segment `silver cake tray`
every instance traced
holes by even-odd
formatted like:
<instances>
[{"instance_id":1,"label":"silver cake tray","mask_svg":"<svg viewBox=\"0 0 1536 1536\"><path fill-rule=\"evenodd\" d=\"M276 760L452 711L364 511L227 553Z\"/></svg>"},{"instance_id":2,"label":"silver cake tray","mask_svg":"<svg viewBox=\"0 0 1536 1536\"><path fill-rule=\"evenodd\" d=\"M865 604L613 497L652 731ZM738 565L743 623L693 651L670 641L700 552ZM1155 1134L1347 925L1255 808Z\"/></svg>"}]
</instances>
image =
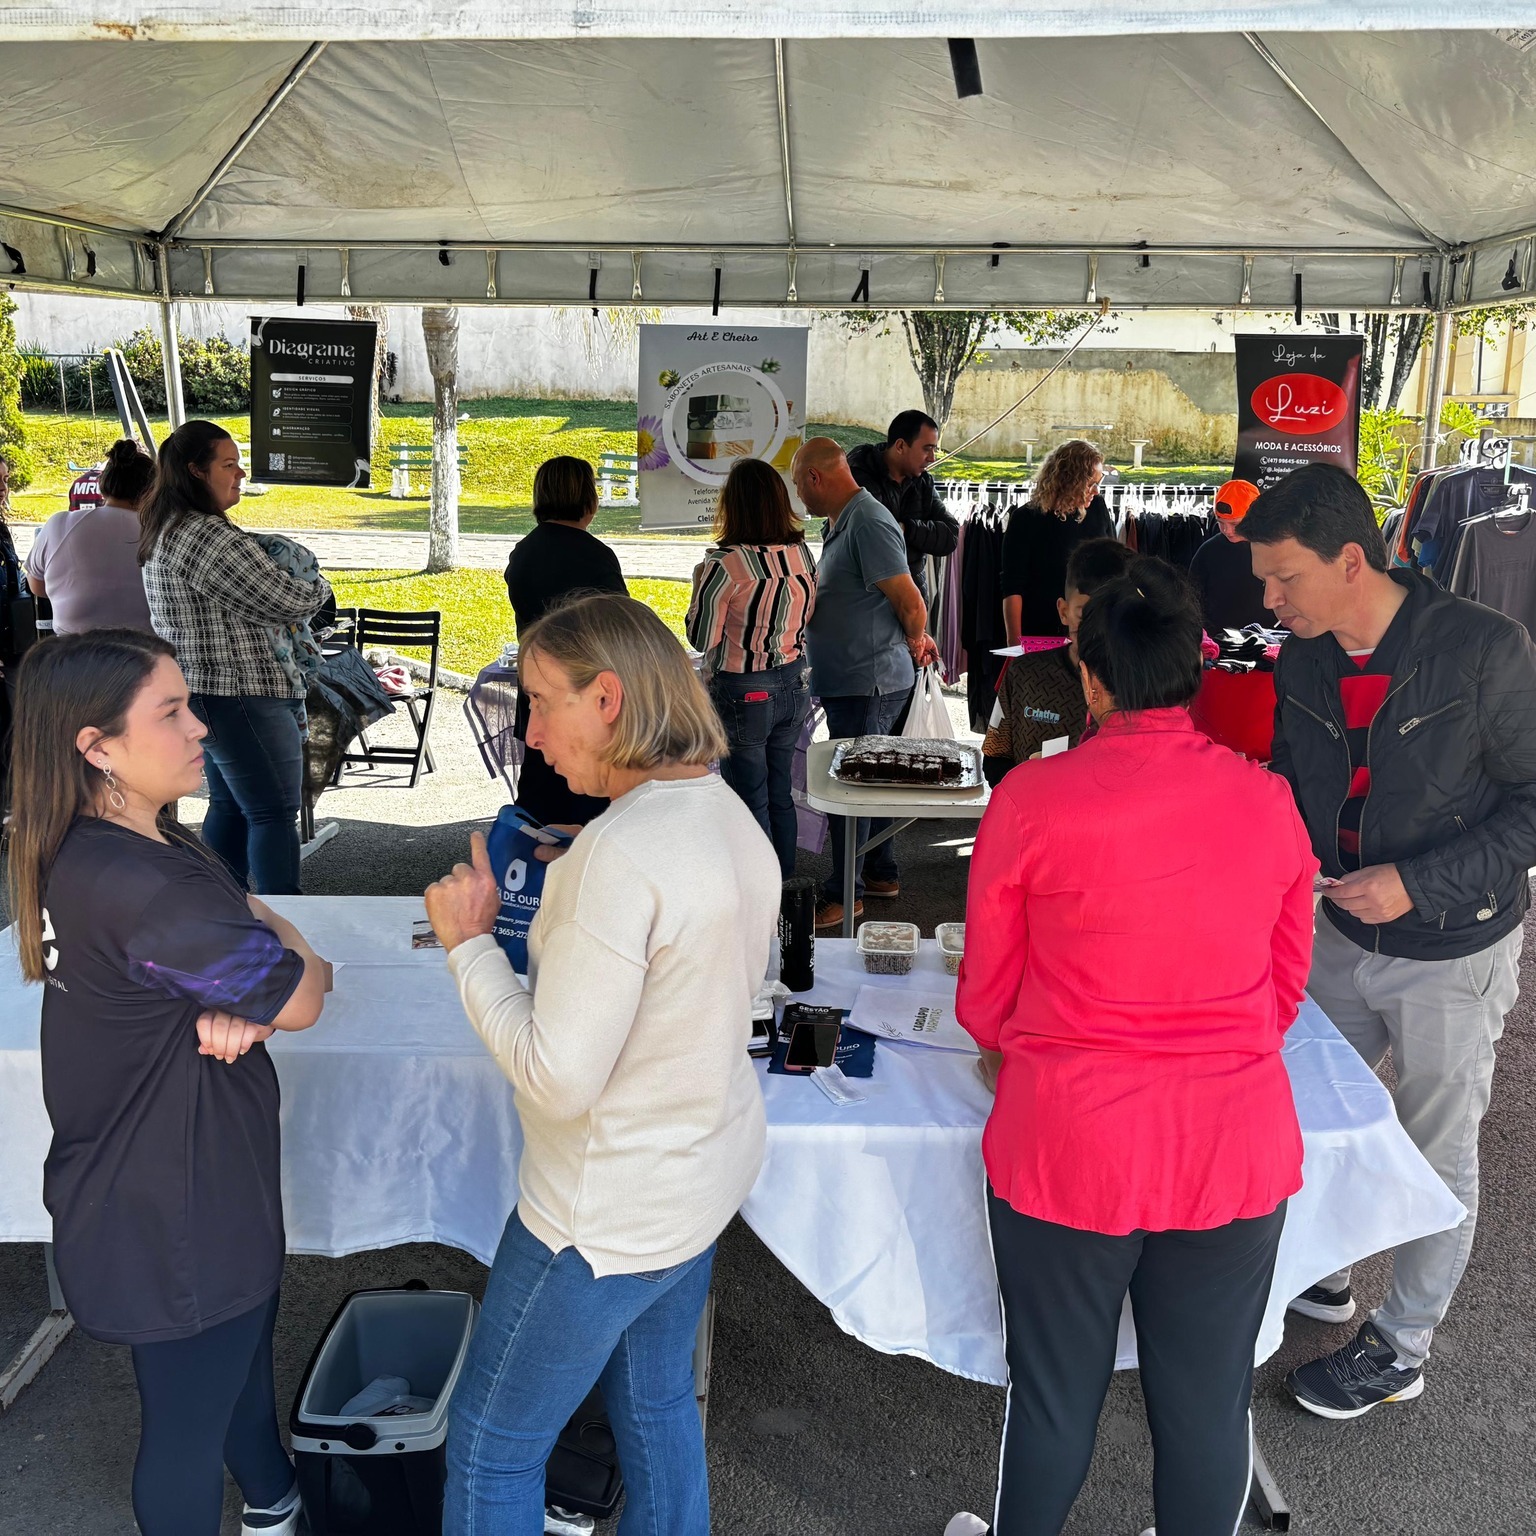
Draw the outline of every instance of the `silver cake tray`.
<instances>
[{"instance_id":1,"label":"silver cake tray","mask_svg":"<svg viewBox=\"0 0 1536 1536\"><path fill-rule=\"evenodd\" d=\"M950 740L924 739L882 736L865 736L842 742L835 747L829 771L830 779L852 787L886 788L899 790L956 792L973 790L983 785L982 754L976 745ZM867 747L900 747L916 751L940 751L960 754L963 768L959 779L937 783L919 783L908 780L895 780L864 777L847 778L840 772L843 759L847 752Z\"/></svg>"}]
</instances>

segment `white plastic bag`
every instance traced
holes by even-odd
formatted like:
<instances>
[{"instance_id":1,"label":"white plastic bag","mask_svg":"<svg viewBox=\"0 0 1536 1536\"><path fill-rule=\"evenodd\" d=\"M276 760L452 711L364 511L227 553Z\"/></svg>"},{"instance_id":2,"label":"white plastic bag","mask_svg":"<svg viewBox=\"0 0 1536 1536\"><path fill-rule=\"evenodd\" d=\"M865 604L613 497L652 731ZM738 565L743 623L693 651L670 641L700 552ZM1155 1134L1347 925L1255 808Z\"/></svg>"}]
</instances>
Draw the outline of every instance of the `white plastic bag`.
<instances>
[{"instance_id":1,"label":"white plastic bag","mask_svg":"<svg viewBox=\"0 0 1536 1536\"><path fill-rule=\"evenodd\" d=\"M901 734L903 738L934 739L946 740L955 738L955 733L943 694L936 667L930 664L922 669L916 683L910 708Z\"/></svg>"}]
</instances>

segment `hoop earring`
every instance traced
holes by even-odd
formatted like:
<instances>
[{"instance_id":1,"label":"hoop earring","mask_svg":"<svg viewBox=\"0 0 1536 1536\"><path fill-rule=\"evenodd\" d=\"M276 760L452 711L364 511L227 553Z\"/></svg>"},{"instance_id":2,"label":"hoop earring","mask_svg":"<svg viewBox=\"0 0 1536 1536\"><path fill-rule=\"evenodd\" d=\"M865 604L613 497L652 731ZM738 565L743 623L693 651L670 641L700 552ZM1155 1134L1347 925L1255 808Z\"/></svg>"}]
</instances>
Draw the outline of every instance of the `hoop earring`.
<instances>
[{"instance_id":1,"label":"hoop earring","mask_svg":"<svg viewBox=\"0 0 1536 1536\"><path fill-rule=\"evenodd\" d=\"M126 802L109 765L102 765L101 771L107 788L107 795L109 803L114 810L121 811L126 808Z\"/></svg>"}]
</instances>

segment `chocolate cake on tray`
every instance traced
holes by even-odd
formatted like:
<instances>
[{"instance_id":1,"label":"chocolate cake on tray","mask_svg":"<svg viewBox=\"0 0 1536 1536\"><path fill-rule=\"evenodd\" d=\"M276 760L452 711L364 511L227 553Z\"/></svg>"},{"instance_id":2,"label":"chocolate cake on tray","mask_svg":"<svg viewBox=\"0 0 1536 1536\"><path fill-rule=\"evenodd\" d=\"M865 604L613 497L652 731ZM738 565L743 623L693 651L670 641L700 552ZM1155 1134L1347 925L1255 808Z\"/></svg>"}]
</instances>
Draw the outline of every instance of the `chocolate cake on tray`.
<instances>
[{"instance_id":1,"label":"chocolate cake on tray","mask_svg":"<svg viewBox=\"0 0 1536 1536\"><path fill-rule=\"evenodd\" d=\"M964 774L966 763L962 750L957 744L926 740L920 741L888 736L864 736L851 741L841 754L836 775L843 782L888 784L941 785L958 782Z\"/></svg>"}]
</instances>

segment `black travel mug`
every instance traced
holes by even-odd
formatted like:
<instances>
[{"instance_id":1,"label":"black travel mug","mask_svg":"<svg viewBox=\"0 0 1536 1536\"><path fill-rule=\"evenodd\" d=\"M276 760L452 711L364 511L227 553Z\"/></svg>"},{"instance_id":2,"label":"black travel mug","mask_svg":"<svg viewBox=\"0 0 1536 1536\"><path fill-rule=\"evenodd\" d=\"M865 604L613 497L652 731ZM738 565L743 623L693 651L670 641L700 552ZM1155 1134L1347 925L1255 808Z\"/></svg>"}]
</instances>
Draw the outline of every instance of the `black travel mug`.
<instances>
[{"instance_id":1,"label":"black travel mug","mask_svg":"<svg viewBox=\"0 0 1536 1536\"><path fill-rule=\"evenodd\" d=\"M814 984L814 939L816 896L816 881L809 877L797 877L783 882L779 923L781 963L780 981L790 992L810 991Z\"/></svg>"}]
</instances>

